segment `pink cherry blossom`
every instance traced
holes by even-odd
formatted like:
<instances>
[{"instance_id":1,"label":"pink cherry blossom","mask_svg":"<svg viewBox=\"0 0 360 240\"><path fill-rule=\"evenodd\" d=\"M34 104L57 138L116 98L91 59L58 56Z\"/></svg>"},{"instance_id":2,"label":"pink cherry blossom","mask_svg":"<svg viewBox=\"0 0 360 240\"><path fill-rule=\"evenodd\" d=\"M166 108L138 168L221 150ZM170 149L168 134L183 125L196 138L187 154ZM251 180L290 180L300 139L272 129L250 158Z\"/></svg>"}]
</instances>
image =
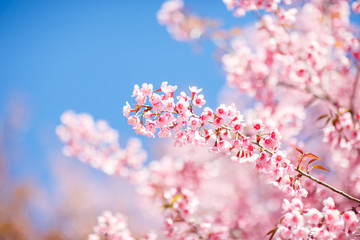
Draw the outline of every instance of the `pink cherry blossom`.
<instances>
[{"instance_id":1,"label":"pink cherry blossom","mask_svg":"<svg viewBox=\"0 0 360 240\"><path fill-rule=\"evenodd\" d=\"M201 108L206 102L204 99L204 95L200 94L202 95L196 95L193 101L193 104L196 106Z\"/></svg>"}]
</instances>

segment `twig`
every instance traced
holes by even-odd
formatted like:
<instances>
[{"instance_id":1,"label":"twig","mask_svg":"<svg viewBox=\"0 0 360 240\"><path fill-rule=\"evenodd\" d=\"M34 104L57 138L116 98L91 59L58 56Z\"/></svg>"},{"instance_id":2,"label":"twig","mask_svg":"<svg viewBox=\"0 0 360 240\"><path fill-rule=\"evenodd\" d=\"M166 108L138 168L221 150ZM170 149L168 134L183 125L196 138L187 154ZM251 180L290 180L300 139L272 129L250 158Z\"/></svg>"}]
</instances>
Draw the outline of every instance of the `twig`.
<instances>
[{"instance_id":1,"label":"twig","mask_svg":"<svg viewBox=\"0 0 360 240\"><path fill-rule=\"evenodd\" d=\"M308 87L301 89L296 86L292 84L283 82L279 82L278 84L282 86L283 86L295 89L299 91L304 91L310 94L316 98L319 99L326 101L330 103L336 107L338 107L341 105L330 97L330 96L326 94L322 96L317 94L314 92Z\"/></svg>"},{"instance_id":2,"label":"twig","mask_svg":"<svg viewBox=\"0 0 360 240\"><path fill-rule=\"evenodd\" d=\"M356 91L358 87L360 75L360 70L359 67L356 75L355 80L355 81L352 92L350 99L350 109L354 116L355 113L354 111L355 109L355 99Z\"/></svg>"},{"instance_id":3,"label":"twig","mask_svg":"<svg viewBox=\"0 0 360 240\"><path fill-rule=\"evenodd\" d=\"M298 168L294 169L302 176L304 176L317 183L339 194L349 199L358 203L360 203L360 199L358 199L340 190L339 190L332 186L314 177L309 174L304 172ZM268 153L272 155L275 153L267 149L259 143L255 141L252 141L254 144L258 146L262 149Z\"/></svg>"},{"instance_id":4,"label":"twig","mask_svg":"<svg viewBox=\"0 0 360 240\"><path fill-rule=\"evenodd\" d=\"M360 199L358 199L340 190L339 190L332 186L310 175L306 173L299 169L294 169L302 175L312 180L313 181L317 182L318 184L322 185L339 194L349 199L350 200L354 201L358 203L360 203Z\"/></svg>"}]
</instances>

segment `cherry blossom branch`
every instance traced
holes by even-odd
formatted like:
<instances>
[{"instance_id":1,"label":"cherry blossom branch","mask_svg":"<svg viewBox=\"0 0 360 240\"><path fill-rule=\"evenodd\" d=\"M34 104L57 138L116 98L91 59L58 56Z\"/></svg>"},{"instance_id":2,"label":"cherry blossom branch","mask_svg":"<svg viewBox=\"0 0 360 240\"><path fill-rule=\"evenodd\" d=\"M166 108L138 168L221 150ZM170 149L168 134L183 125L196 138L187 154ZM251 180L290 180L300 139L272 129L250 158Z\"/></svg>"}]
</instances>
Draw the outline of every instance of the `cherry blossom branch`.
<instances>
[{"instance_id":1,"label":"cherry blossom branch","mask_svg":"<svg viewBox=\"0 0 360 240\"><path fill-rule=\"evenodd\" d=\"M322 96L312 91L311 88L307 87L303 88L300 88L292 84L284 82L278 82L278 85L290 88L295 89L299 91L304 91L309 94L310 94L317 99L323 100L330 103L336 107L340 107L340 104L331 98L328 94L322 95Z\"/></svg>"},{"instance_id":2,"label":"cherry blossom branch","mask_svg":"<svg viewBox=\"0 0 360 240\"><path fill-rule=\"evenodd\" d=\"M244 122L242 114L236 110L235 105L226 106L222 104L215 110L205 107L200 116L194 114L195 107L201 108L205 103L204 96L198 93L202 91L196 87L190 87L191 95L189 96L184 92L175 97L174 92L177 86L171 86L164 82L158 90L154 91L151 84L143 84L141 88L136 84L134 88L133 95L137 104L132 108L128 102L123 109L124 116L128 118L128 124L132 125L136 133L151 137L155 137L156 132L159 137L171 137L175 140L174 145L180 147L187 144L194 144L200 146L207 146L210 151L218 153L225 153L231 156L232 161L240 163L249 163L254 164L257 170L267 174L269 181L280 189L292 196L306 196L307 192L297 180L296 176L295 167L279 149L281 136L277 129L268 129L269 131L265 131L266 127L260 119L255 120L248 127ZM276 151L276 153L270 155L263 151L259 150L259 155L255 150L255 146L251 143L252 138L262 144L269 149ZM247 137L244 129L248 129L256 134ZM145 104L148 100L151 105L149 106Z\"/></svg>"},{"instance_id":3,"label":"cherry blossom branch","mask_svg":"<svg viewBox=\"0 0 360 240\"><path fill-rule=\"evenodd\" d=\"M349 199L358 203L360 203L360 199L358 199L328 184L327 183L320 180L301 170L298 167L294 170L297 171L302 176L304 176L317 183L331 190L332 191L337 193ZM260 143L256 141L253 141L251 142L259 147L264 151L270 154L270 155L274 155L275 153L261 145ZM240 134L242 137L246 137L244 135Z\"/></svg>"},{"instance_id":4,"label":"cherry blossom branch","mask_svg":"<svg viewBox=\"0 0 360 240\"><path fill-rule=\"evenodd\" d=\"M339 239L339 236L335 232L341 229L348 233L353 233L357 237L356 230L359 220L356 211L350 210L343 212L339 211L336 207L333 198L329 197L323 201L323 207L321 211L317 209L306 206L301 199L293 199L289 201L285 199L283 202L282 208L285 213L279 224L276 225L275 228L268 232L268 235L272 234L271 240L274 235L278 236L275 239ZM343 238L347 240L351 238Z\"/></svg>"},{"instance_id":5,"label":"cherry blossom branch","mask_svg":"<svg viewBox=\"0 0 360 240\"><path fill-rule=\"evenodd\" d=\"M175 145L181 146L190 143L203 146L209 146L209 150L215 152L221 152L232 155L231 159L236 162L243 163L254 163L258 170L267 174L272 179L270 182L276 183L281 190L287 192L291 195L297 194L306 196L306 190L302 188L298 181L299 177L304 176L353 201L360 203L360 200L344 192L339 190L324 182L315 178L299 169L300 166L294 166L279 149L281 136L277 130L273 130L268 133L264 132L266 126L259 120L255 120L251 128L256 131L255 139L252 139L244 134L244 130L246 126L243 122L243 116L236 110L235 106L229 106L221 105L214 111L206 107L200 116L194 113L194 106L201 108L205 103L204 96L197 94L202 91L196 87L190 87L192 95L188 96L183 92L175 98L179 100L175 102L174 92L177 87L168 85L165 81L159 90L154 92L152 84L143 84L141 88L135 84L133 95L137 103L133 110L128 103L124 108L124 114L128 119L128 123L133 126L137 133L148 136L154 136L158 129L160 128L159 137L169 137L173 135L175 141ZM254 154L254 146L258 146L260 155ZM145 105L148 98L151 105ZM295 171L300 175L294 176ZM130 116L131 112L136 114ZM265 151L268 155L264 156Z\"/></svg>"},{"instance_id":6,"label":"cherry blossom branch","mask_svg":"<svg viewBox=\"0 0 360 240\"><path fill-rule=\"evenodd\" d=\"M141 146L141 142L137 139L133 138L128 141L126 148L120 148L118 141L118 132L110 127L104 120L95 121L90 115L84 113L80 114L77 114L71 111L67 111L61 116L62 124L56 128L56 132L59 137L65 144L63 151L66 156L77 157L80 161L88 163L93 167L100 169L106 173L111 175L114 174L126 177L132 169L133 170L140 169L146 159L147 155Z\"/></svg>"},{"instance_id":7,"label":"cherry blossom branch","mask_svg":"<svg viewBox=\"0 0 360 240\"><path fill-rule=\"evenodd\" d=\"M360 75L360 68L358 68L357 73L355 79L355 81L352 92L350 99L350 109L354 116L355 106L355 101L356 91L358 87Z\"/></svg>"},{"instance_id":8,"label":"cherry blossom branch","mask_svg":"<svg viewBox=\"0 0 360 240\"><path fill-rule=\"evenodd\" d=\"M317 183L347 198L358 203L360 203L360 199L358 199L348 194L343 191L339 190L336 188L314 177L307 173L306 173L298 168L296 168L295 171L297 171L302 176L304 176ZM254 144L258 146L265 151L272 155L272 154L276 154L270 150L267 149L259 143L255 141L252 141Z\"/></svg>"},{"instance_id":9,"label":"cherry blossom branch","mask_svg":"<svg viewBox=\"0 0 360 240\"><path fill-rule=\"evenodd\" d=\"M299 175L302 175L319 184L326 187L327 188L349 199L350 200L354 201L358 203L360 203L360 199L358 199L348 194L343 191L339 190L332 186L310 175L297 168L295 170L301 174Z\"/></svg>"}]
</instances>

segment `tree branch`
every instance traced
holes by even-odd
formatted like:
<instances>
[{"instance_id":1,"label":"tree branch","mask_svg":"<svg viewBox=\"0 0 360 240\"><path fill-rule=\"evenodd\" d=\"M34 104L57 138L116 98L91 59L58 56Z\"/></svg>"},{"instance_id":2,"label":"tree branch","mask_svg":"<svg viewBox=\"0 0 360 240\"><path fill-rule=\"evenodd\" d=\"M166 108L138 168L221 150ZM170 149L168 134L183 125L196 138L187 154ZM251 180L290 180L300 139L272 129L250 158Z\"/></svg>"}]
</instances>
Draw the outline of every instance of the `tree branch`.
<instances>
[{"instance_id":1,"label":"tree branch","mask_svg":"<svg viewBox=\"0 0 360 240\"><path fill-rule=\"evenodd\" d=\"M304 91L309 94L310 94L317 99L323 100L328 102L335 106L335 107L339 107L340 105L339 103L334 100L328 95L326 94L322 96L315 93L308 87L301 89L296 86L292 84L283 82L281 82L277 83L281 86L287 87L298 90L299 91Z\"/></svg>"},{"instance_id":2,"label":"tree branch","mask_svg":"<svg viewBox=\"0 0 360 240\"><path fill-rule=\"evenodd\" d=\"M297 168L298 169L294 169L301 175L304 176L321 185L326 187L331 190L349 199L350 200L354 201L358 203L360 203L360 199L358 199L340 190L339 190L332 186L310 175Z\"/></svg>"},{"instance_id":3,"label":"tree branch","mask_svg":"<svg viewBox=\"0 0 360 240\"><path fill-rule=\"evenodd\" d=\"M358 87L360 75L360 70L359 67L356 75L355 80L355 81L352 92L350 99L350 109L354 116L355 113L354 111L355 109L355 99L356 91Z\"/></svg>"},{"instance_id":4,"label":"tree branch","mask_svg":"<svg viewBox=\"0 0 360 240\"><path fill-rule=\"evenodd\" d=\"M314 177L309 174L304 172L298 168L294 169L302 176L304 176L317 183L347 198L358 203L360 203L360 199L358 199L328 184ZM276 154L270 150L267 149L259 143L255 141L252 141L254 144L258 146L265 151L270 154Z\"/></svg>"}]
</instances>

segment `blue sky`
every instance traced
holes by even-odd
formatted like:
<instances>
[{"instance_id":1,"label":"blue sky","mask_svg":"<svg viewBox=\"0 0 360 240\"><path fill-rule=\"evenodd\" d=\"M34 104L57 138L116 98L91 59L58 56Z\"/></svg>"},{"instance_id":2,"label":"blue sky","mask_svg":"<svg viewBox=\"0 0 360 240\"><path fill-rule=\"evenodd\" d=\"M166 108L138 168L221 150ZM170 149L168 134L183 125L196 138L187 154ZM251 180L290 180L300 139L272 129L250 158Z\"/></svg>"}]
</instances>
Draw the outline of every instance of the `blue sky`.
<instances>
[{"instance_id":1,"label":"blue sky","mask_svg":"<svg viewBox=\"0 0 360 240\"><path fill-rule=\"evenodd\" d=\"M159 0L145 1L125 1L121 0L87 1L74 0L70 1L43 1L39 0L27 1L0 0L0 118L4 119L12 100L22 100L29 112L26 126L15 141L20 153L14 154L8 149L14 175L34 174L45 181L48 177L49 157L54 153L60 153L62 145L55 135L54 129L60 122L59 117L64 111L71 109L77 112L88 112L96 118L107 120L113 128L119 130L122 145L134 133L122 115L122 107L126 101L130 99L133 85L148 82L158 86L164 81L178 85L180 89L186 90L189 85L196 85L203 88L208 102L212 106L216 106L216 95L225 81L221 68L214 58L214 47L209 43L204 44L201 52L196 53L191 44L177 42L171 38L164 28L157 23L156 14L163 1ZM233 18L221 1L194 0L185 2L192 10L203 16L210 16L222 19L228 25L245 21ZM153 139L144 139L146 146L149 150ZM156 155L150 150L151 157Z\"/></svg>"}]
</instances>

